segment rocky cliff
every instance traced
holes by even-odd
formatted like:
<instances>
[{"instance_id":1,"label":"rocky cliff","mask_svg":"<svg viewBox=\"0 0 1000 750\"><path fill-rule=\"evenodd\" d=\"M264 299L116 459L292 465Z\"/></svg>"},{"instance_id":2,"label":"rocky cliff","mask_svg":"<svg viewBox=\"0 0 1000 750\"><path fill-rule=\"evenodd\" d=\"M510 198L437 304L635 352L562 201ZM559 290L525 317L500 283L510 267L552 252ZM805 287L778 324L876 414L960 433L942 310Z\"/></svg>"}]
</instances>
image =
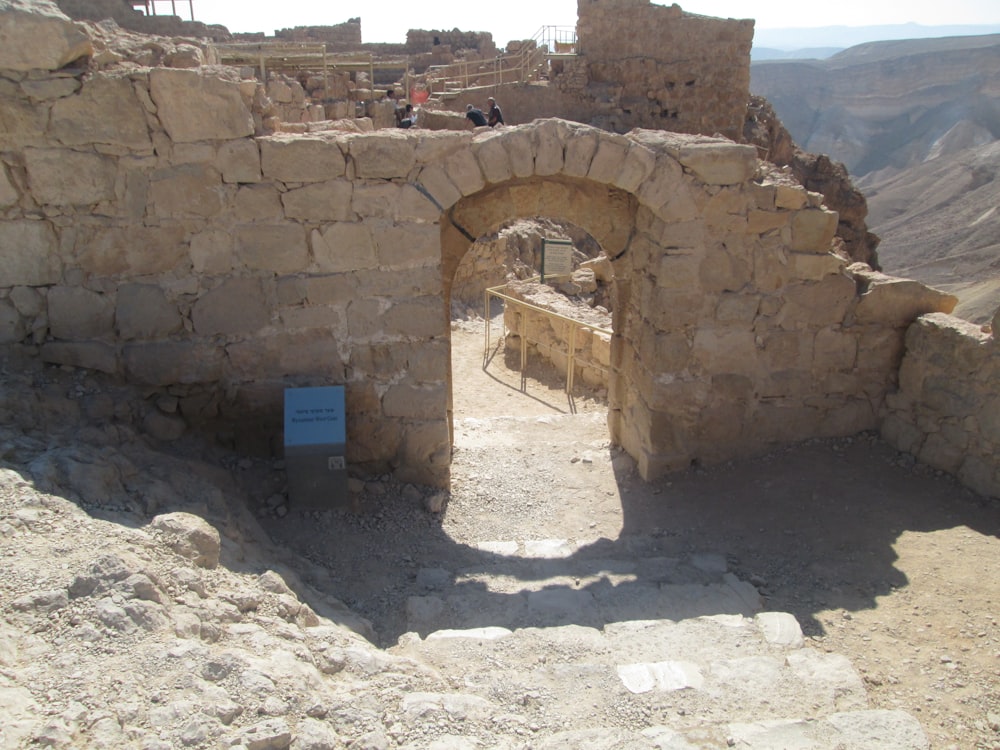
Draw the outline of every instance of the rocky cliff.
<instances>
[{"instance_id":1,"label":"rocky cliff","mask_svg":"<svg viewBox=\"0 0 1000 750\"><path fill-rule=\"evenodd\" d=\"M878 42L856 46L825 60L771 61L751 65L751 92L768 98L797 144L807 151L826 154L844 163L852 175L859 176L887 168L902 169L933 157L989 142L1000 135L1000 35Z\"/></svg>"}]
</instances>

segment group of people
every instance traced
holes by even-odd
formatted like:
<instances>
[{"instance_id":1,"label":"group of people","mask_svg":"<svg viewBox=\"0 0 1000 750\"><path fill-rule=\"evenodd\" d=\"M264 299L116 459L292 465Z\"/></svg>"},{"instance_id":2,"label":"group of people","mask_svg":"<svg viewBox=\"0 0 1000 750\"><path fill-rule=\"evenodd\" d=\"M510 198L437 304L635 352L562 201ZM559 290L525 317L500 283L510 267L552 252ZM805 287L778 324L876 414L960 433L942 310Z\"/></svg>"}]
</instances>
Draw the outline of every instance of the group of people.
<instances>
[{"instance_id":1,"label":"group of people","mask_svg":"<svg viewBox=\"0 0 1000 750\"><path fill-rule=\"evenodd\" d=\"M487 105L488 113L484 112L470 103L466 108L466 116L476 127L485 126L494 127L500 124L504 124L503 113L493 97L489 97L487 101Z\"/></svg>"}]
</instances>

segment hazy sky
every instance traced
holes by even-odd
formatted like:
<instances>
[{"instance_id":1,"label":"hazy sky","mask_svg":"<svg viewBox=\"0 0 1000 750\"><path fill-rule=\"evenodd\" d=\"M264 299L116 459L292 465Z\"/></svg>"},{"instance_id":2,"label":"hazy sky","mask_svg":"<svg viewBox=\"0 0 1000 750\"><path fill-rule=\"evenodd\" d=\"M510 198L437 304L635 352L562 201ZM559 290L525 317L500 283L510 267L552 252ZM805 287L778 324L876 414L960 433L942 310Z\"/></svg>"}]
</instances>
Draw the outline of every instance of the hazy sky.
<instances>
[{"instance_id":1,"label":"hazy sky","mask_svg":"<svg viewBox=\"0 0 1000 750\"><path fill-rule=\"evenodd\" d=\"M346 3L303 0L194 0L194 18L207 23L221 23L233 31L263 31L271 35L277 29L303 25L331 25L344 22L353 17L361 17L362 38L364 42L404 42L406 33L410 28L491 32L497 45L503 47L509 40L531 38L542 25L576 26L576 0L465 0L461 2L435 2L431 0L368 0ZM685 11L709 16L757 19L757 29L839 25L860 26L914 22L923 25L968 24L1000 24L1000 2L996 0L906 0L840 0L834 3L816 3L800 0L689 0L680 4ZM188 0L175 0L176 13L186 19L190 14ZM170 13L170 0L156 0L157 13Z\"/></svg>"}]
</instances>

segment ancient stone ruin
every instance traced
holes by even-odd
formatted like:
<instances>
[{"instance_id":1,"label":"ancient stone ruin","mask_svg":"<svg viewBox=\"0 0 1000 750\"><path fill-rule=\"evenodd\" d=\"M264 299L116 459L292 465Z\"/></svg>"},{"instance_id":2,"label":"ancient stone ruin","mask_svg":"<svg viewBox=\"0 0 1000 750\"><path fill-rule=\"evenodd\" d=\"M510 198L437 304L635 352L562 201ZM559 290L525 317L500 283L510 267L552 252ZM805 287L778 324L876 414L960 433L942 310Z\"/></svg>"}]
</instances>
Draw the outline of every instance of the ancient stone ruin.
<instances>
[{"instance_id":1,"label":"ancient stone ruin","mask_svg":"<svg viewBox=\"0 0 1000 750\"><path fill-rule=\"evenodd\" d=\"M549 217L574 224L594 237L613 267L614 312L609 375L609 428L612 439L633 456L643 477L763 452L778 444L881 428L893 442L989 494L1000 488L996 338L946 321L955 299L915 283L883 276L835 251L839 214L740 139L749 95L746 65L753 23L706 19L641 3L580 0L580 56L591 106L606 89L620 92L591 126L571 121L580 110L485 132L381 129L265 134L264 113L270 105L265 83L224 67L179 68L130 64L110 49L91 25L73 22L50 3L7 0L0 7L0 334L6 354L110 373L148 389L160 439L211 426L248 450L277 450L283 390L290 386L341 384L347 387L348 463L359 474L391 472L406 481L447 487L451 454L449 304L455 271L472 244L515 218ZM639 70L597 40L626 23L737 50L732 56L703 55L679 78L663 62ZM966 378L949 378L936 364L968 358ZM663 35L627 35L637 55ZM618 110L642 127L621 135Z\"/></svg>"}]
</instances>

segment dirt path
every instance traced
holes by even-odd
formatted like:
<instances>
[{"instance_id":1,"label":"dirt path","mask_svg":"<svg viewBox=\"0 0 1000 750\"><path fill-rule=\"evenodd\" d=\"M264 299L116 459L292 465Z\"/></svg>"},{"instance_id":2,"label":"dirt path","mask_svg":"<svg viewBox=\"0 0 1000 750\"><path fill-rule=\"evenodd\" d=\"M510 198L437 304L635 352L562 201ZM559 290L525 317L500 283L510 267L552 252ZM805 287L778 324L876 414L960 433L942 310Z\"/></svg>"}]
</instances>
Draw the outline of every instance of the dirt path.
<instances>
[{"instance_id":1,"label":"dirt path","mask_svg":"<svg viewBox=\"0 0 1000 750\"><path fill-rule=\"evenodd\" d=\"M731 568L765 594L768 609L792 612L818 647L846 655L863 675L875 707L902 708L920 719L935 748L1000 748L1000 503L970 494L952 480L897 453L874 435L810 442L763 458L689 473L647 485L635 476L630 461L610 447L601 402L577 396L575 417L554 373L541 371L542 381L527 380L527 394L519 393L520 374L506 368L500 353L482 370L483 322L452 326L456 435L453 493L442 528L458 541L510 536L514 527L521 536L618 539L652 532L677 551L715 549L727 555ZM490 482L500 482L496 492L481 489Z\"/></svg>"}]
</instances>

